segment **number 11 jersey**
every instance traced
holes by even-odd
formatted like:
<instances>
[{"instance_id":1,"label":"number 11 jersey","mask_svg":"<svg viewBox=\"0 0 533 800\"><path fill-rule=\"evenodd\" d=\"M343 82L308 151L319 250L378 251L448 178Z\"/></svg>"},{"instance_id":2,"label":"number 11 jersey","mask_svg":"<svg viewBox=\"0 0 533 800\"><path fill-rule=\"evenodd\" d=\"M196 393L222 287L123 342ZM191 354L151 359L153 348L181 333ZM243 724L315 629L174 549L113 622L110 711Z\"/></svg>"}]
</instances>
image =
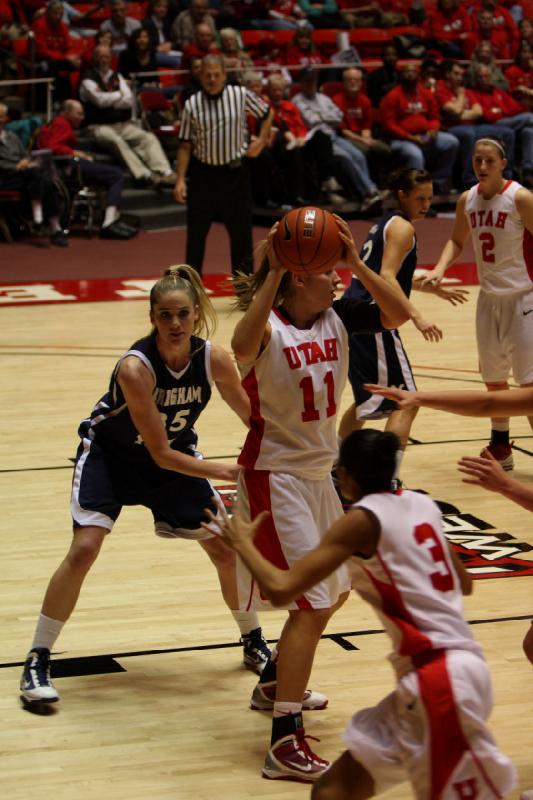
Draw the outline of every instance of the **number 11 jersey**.
<instances>
[{"instance_id":1,"label":"number 11 jersey","mask_svg":"<svg viewBox=\"0 0 533 800\"><path fill-rule=\"evenodd\" d=\"M342 299L335 301L332 308L323 311L309 329L299 329L277 308L270 312L271 339L253 364L239 365L243 386L251 401L250 429L238 463L245 468L289 473L312 480L321 480L329 474L337 454L336 417L347 378L348 364L348 334L352 332L371 332L382 329L378 309L375 304Z\"/></svg>"}]
</instances>

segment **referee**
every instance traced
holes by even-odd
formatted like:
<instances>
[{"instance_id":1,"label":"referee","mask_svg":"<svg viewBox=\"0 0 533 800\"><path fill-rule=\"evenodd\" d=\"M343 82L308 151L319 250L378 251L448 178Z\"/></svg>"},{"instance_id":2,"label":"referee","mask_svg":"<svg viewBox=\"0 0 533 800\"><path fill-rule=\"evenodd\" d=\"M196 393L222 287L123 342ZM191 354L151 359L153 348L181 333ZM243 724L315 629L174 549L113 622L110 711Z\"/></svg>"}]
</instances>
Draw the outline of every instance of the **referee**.
<instances>
[{"instance_id":1,"label":"referee","mask_svg":"<svg viewBox=\"0 0 533 800\"><path fill-rule=\"evenodd\" d=\"M174 196L179 203L187 203L187 226L186 261L201 274L208 231L215 217L224 223L230 238L232 272L241 271L249 274L253 271L252 204L249 174L245 156L257 156L264 145L270 129L272 115L267 104L253 93L240 85L225 85L226 75L223 60L211 54L203 59L200 75L202 89L187 99L182 114L177 157L177 177ZM248 113L262 120L258 139L249 146L247 119Z\"/></svg>"}]
</instances>

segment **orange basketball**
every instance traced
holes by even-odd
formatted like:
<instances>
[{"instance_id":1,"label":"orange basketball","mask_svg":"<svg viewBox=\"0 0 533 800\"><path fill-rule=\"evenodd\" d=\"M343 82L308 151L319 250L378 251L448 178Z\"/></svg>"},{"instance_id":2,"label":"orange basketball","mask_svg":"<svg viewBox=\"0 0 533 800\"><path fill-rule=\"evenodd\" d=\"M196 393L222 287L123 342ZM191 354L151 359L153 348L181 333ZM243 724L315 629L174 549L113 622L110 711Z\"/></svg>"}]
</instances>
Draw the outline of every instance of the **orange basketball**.
<instances>
[{"instance_id":1,"label":"orange basketball","mask_svg":"<svg viewBox=\"0 0 533 800\"><path fill-rule=\"evenodd\" d=\"M273 244L276 256L286 269L299 274L318 274L331 271L342 258L344 247L339 235L339 228L332 214L325 210L315 207L302 207L291 210L280 220Z\"/></svg>"}]
</instances>

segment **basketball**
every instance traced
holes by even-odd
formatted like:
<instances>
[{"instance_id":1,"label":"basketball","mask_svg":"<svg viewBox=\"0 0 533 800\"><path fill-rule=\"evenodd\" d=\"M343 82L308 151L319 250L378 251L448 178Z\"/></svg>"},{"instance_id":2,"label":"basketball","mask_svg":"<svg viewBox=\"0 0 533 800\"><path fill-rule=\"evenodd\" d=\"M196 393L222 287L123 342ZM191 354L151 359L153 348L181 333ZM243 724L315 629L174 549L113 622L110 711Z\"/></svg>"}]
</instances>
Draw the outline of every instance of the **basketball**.
<instances>
[{"instance_id":1,"label":"basketball","mask_svg":"<svg viewBox=\"0 0 533 800\"><path fill-rule=\"evenodd\" d=\"M285 268L299 274L319 274L332 270L342 257L344 246L339 234L339 228L332 214L325 210L315 207L303 207L291 210L280 221L273 242L275 254Z\"/></svg>"}]
</instances>

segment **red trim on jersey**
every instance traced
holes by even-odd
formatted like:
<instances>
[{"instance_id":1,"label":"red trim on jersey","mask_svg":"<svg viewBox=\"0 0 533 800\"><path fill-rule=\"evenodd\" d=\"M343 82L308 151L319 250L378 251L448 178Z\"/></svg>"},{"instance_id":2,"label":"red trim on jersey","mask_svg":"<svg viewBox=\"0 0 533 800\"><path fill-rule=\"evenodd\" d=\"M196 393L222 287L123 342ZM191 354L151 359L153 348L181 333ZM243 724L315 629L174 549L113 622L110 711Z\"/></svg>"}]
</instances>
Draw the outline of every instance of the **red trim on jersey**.
<instances>
[{"instance_id":1,"label":"red trim on jersey","mask_svg":"<svg viewBox=\"0 0 533 800\"><path fill-rule=\"evenodd\" d=\"M433 649L433 645L429 637L418 629L416 623L407 609L387 567L378 553L378 558L391 583L385 583L376 578L369 570L364 567L363 568L381 597L381 610L400 631L402 638L398 651L399 655L409 656Z\"/></svg>"},{"instance_id":2,"label":"red trim on jersey","mask_svg":"<svg viewBox=\"0 0 533 800\"><path fill-rule=\"evenodd\" d=\"M288 326L292 324L280 311L280 310L275 308L271 310L273 311L273 312L276 316L284 325Z\"/></svg>"},{"instance_id":3,"label":"red trim on jersey","mask_svg":"<svg viewBox=\"0 0 533 800\"><path fill-rule=\"evenodd\" d=\"M416 669L421 698L425 708L429 734L431 774L430 800L438 800L443 797L447 785L454 771L466 753L470 754L481 777L496 799L502 797L469 744L464 734L455 702L453 688L447 668L446 657L446 650L436 650L431 653L426 653L412 657Z\"/></svg>"},{"instance_id":4,"label":"red trim on jersey","mask_svg":"<svg viewBox=\"0 0 533 800\"><path fill-rule=\"evenodd\" d=\"M272 509L270 491L270 472L265 470L251 470L245 469L244 476L249 502L252 521L261 511L266 510L270 512L269 518L263 522L256 535L254 542L257 548L264 557L275 566L284 570L289 570L289 565L285 557L272 514ZM295 601L299 609L312 610L312 606L303 595ZM251 602L251 596L254 586L253 582L248 603L248 606Z\"/></svg>"},{"instance_id":5,"label":"red trim on jersey","mask_svg":"<svg viewBox=\"0 0 533 800\"><path fill-rule=\"evenodd\" d=\"M497 193L501 195L502 194L507 190L512 183L513 182L512 179L508 179L502 188L502 189Z\"/></svg>"},{"instance_id":6,"label":"red trim on jersey","mask_svg":"<svg viewBox=\"0 0 533 800\"><path fill-rule=\"evenodd\" d=\"M446 650L434 651L433 657L428 660L423 658L413 659L416 668L421 697L425 708L429 733L431 776L430 800L441 798L451 776L465 754L470 748L462 730L454 699L453 691L446 663Z\"/></svg>"},{"instance_id":7,"label":"red trim on jersey","mask_svg":"<svg viewBox=\"0 0 533 800\"><path fill-rule=\"evenodd\" d=\"M251 405L250 428L240 455L237 462L242 466L249 468L254 467L260 452L261 444L264 433L265 421L260 412L260 407L259 388L255 368L252 368L248 374L242 381L242 385L250 400Z\"/></svg>"},{"instance_id":8,"label":"red trim on jersey","mask_svg":"<svg viewBox=\"0 0 533 800\"><path fill-rule=\"evenodd\" d=\"M524 260L528 274L529 278L533 283L533 234L531 234L529 230L525 228L524 230L523 243L523 254Z\"/></svg>"}]
</instances>

